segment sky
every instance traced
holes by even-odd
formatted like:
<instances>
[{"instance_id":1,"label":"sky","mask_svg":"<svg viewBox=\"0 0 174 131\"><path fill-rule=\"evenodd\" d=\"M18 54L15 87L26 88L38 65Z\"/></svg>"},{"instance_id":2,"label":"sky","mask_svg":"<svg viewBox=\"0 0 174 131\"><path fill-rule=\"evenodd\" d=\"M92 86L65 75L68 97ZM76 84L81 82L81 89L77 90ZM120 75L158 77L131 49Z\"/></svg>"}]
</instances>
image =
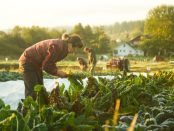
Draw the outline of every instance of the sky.
<instances>
[{"instance_id":1,"label":"sky","mask_svg":"<svg viewBox=\"0 0 174 131\"><path fill-rule=\"evenodd\" d=\"M17 25L22 26L29 26L36 25L45 27L68 26L72 26L76 24L81 23L84 25L106 25L113 24L116 22L130 21L139 20L144 20L147 16L149 10L154 8L163 4L168 5L174 5L174 0L0 0L0 29L7 29L12 28Z\"/></svg>"}]
</instances>

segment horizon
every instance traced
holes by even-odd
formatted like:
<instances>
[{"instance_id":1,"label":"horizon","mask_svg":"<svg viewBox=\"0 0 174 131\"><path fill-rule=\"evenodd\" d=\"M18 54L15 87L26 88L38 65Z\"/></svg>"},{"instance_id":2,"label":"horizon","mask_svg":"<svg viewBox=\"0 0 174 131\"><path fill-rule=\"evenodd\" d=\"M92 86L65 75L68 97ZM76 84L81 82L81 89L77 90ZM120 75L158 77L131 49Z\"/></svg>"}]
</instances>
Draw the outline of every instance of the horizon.
<instances>
[{"instance_id":1,"label":"horizon","mask_svg":"<svg viewBox=\"0 0 174 131\"><path fill-rule=\"evenodd\" d=\"M0 30L4 30L10 29L16 26L28 27L35 26L47 27L51 28L56 27L72 27L80 22L83 25L98 26L107 25L111 25L118 22L119 23L126 21L127 22L132 21L145 20L147 15L150 10L158 6L165 5L174 5L174 0L155 0L151 1L143 0L134 0L130 1L122 0L94 0L96 1L88 0L89 1L81 0L66 0L62 1L58 0L44 0L46 1L40 0L35 1L33 0L28 1L26 0L17 0L13 1L7 0L5 1L1 0L0 11Z\"/></svg>"}]
</instances>

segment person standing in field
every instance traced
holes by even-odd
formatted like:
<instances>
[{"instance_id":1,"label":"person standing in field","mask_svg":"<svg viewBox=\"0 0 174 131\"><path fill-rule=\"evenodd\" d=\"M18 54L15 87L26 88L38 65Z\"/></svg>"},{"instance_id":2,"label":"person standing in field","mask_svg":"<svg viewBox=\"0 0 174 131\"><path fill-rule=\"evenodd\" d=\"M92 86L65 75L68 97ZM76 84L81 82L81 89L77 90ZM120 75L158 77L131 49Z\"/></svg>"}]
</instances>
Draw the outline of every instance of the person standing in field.
<instances>
[{"instance_id":1,"label":"person standing in field","mask_svg":"<svg viewBox=\"0 0 174 131\"><path fill-rule=\"evenodd\" d=\"M68 74L62 71L58 70L56 63L57 62L62 60L70 53L76 52L76 50L83 47L83 44L79 35L74 34L70 36L66 34L66 39L63 39L64 35L63 34L62 39L50 39L41 41L27 48L22 54L19 59L19 66L20 70L22 70L25 88L25 97L30 96L31 96L35 101L36 97L34 90L34 86L38 84L43 85L43 70L48 73L52 75L64 78L68 77Z\"/></svg>"},{"instance_id":2,"label":"person standing in field","mask_svg":"<svg viewBox=\"0 0 174 131\"><path fill-rule=\"evenodd\" d=\"M79 62L80 68L82 71L86 71L88 67L87 63L85 59L81 57L77 57L77 61Z\"/></svg>"},{"instance_id":3,"label":"person standing in field","mask_svg":"<svg viewBox=\"0 0 174 131\"><path fill-rule=\"evenodd\" d=\"M85 53L87 53L88 57L89 70L92 76L93 75L94 75L96 65L97 61L95 51L91 48L85 47L84 50Z\"/></svg>"}]
</instances>

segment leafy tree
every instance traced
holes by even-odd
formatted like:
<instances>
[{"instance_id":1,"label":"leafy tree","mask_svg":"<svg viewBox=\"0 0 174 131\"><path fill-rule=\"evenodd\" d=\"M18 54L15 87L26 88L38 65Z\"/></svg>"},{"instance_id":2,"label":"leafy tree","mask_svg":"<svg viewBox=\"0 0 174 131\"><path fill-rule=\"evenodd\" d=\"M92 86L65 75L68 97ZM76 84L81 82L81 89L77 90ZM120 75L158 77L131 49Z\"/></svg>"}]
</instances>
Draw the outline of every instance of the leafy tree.
<instances>
[{"instance_id":1,"label":"leafy tree","mask_svg":"<svg viewBox=\"0 0 174 131\"><path fill-rule=\"evenodd\" d=\"M21 27L18 26L14 27L9 33L9 37L12 39L8 42L12 44L13 44L18 47L21 48L26 48L25 44L25 40L21 37L21 33L23 30Z\"/></svg>"},{"instance_id":2,"label":"leafy tree","mask_svg":"<svg viewBox=\"0 0 174 131\"><path fill-rule=\"evenodd\" d=\"M30 36L31 34L32 39L32 43L36 43L37 42L45 39L49 39L50 37L48 33L47 32L48 29L46 28L41 28L38 26L32 26L30 30L29 31Z\"/></svg>"},{"instance_id":3,"label":"leafy tree","mask_svg":"<svg viewBox=\"0 0 174 131\"><path fill-rule=\"evenodd\" d=\"M119 23L117 22L113 25L105 26L104 28L107 34L109 34L110 37L111 35L111 39L115 40L119 39L124 41L129 40L137 36L138 35L143 34L144 30L144 21L128 21L130 22L125 22Z\"/></svg>"},{"instance_id":4,"label":"leafy tree","mask_svg":"<svg viewBox=\"0 0 174 131\"><path fill-rule=\"evenodd\" d=\"M172 52L174 49L174 12L174 6L170 6L162 5L163 6L159 6L149 11L145 24L144 30L145 34L149 34L152 37L150 41L145 41L143 42L144 46L144 50L152 50L149 48L153 48L153 51L149 54L154 54L154 52L162 55L167 55L166 52Z\"/></svg>"},{"instance_id":5,"label":"leafy tree","mask_svg":"<svg viewBox=\"0 0 174 131\"><path fill-rule=\"evenodd\" d=\"M59 29L57 29L53 28L53 29L48 30L48 33L50 37L51 38L55 39L56 38L61 38L62 34L67 31L63 30L60 31Z\"/></svg>"},{"instance_id":6,"label":"leafy tree","mask_svg":"<svg viewBox=\"0 0 174 131\"><path fill-rule=\"evenodd\" d=\"M106 34L103 28L104 27L96 27L92 29L89 25L88 25L84 27L83 27L81 23L80 23L74 27L72 31L72 33L76 33L79 34L82 38L82 39L86 46L94 48L94 50L98 53L106 53L108 52L110 48L109 49L110 40L108 36Z\"/></svg>"},{"instance_id":7,"label":"leafy tree","mask_svg":"<svg viewBox=\"0 0 174 131\"><path fill-rule=\"evenodd\" d=\"M108 53L110 49L109 46L110 42L109 38L105 35L100 35L99 40L99 53Z\"/></svg>"},{"instance_id":8,"label":"leafy tree","mask_svg":"<svg viewBox=\"0 0 174 131\"><path fill-rule=\"evenodd\" d=\"M1 57L5 57L12 56L15 54L17 54L21 53L23 49L22 50L23 46L23 42L24 42L22 38L21 40L21 38L18 31L17 32L17 28L19 29L19 27L17 27L16 28L15 27L13 31L12 29L9 33L1 32L0 35L0 53Z\"/></svg>"},{"instance_id":9,"label":"leafy tree","mask_svg":"<svg viewBox=\"0 0 174 131\"><path fill-rule=\"evenodd\" d=\"M96 39L95 38L92 44L93 44L93 47L98 48L95 50L99 53L108 53L108 52L110 48L109 49L110 44L109 46L110 42L110 40L108 36L106 34L103 28L104 27L96 27L94 33L95 31L94 35Z\"/></svg>"},{"instance_id":10,"label":"leafy tree","mask_svg":"<svg viewBox=\"0 0 174 131\"><path fill-rule=\"evenodd\" d=\"M79 34L84 41L85 39L85 33L83 25L80 23L76 25L75 25L73 29L72 28L72 33Z\"/></svg>"},{"instance_id":11,"label":"leafy tree","mask_svg":"<svg viewBox=\"0 0 174 131\"><path fill-rule=\"evenodd\" d=\"M91 40L92 42L94 38L94 34L92 28L88 25L84 27L85 38L85 42L87 46L91 44Z\"/></svg>"},{"instance_id":12,"label":"leafy tree","mask_svg":"<svg viewBox=\"0 0 174 131\"><path fill-rule=\"evenodd\" d=\"M161 50L162 52L162 47L160 45L161 43L162 42L157 39L153 39L155 38L151 39L144 39L140 46L140 48L142 48L144 50L145 56L152 55L152 56L156 55L160 55Z\"/></svg>"},{"instance_id":13,"label":"leafy tree","mask_svg":"<svg viewBox=\"0 0 174 131\"><path fill-rule=\"evenodd\" d=\"M37 26L32 26L31 28L27 27L23 27L17 26L13 28L13 29L6 33L7 32L0 31L0 53L1 57L6 57L8 56L17 57L17 59L24 50L26 48L42 40L47 39L56 38L60 38L63 32L65 32L64 30L60 31L57 29L49 29Z\"/></svg>"}]
</instances>

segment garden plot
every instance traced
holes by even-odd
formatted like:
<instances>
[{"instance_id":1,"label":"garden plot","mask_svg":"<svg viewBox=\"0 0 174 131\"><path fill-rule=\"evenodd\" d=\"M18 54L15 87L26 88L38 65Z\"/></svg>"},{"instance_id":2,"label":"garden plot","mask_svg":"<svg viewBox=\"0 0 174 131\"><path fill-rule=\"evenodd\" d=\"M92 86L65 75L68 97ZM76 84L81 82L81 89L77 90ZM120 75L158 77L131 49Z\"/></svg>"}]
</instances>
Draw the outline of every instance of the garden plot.
<instances>
[{"instance_id":1,"label":"garden plot","mask_svg":"<svg viewBox=\"0 0 174 131\"><path fill-rule=\"evenodd\" d=\"M46 79L44 80L47 91L51 91L51 93L46 92L42 86L35 87L35 91L37 92L37 97L36 101L32 101L31 97L27 97L20 105L18 110L12 110L7 106L5 106L3 100L0 101L1 107L1 126L2 129L12 129L24 129L37 130L35 129L44 130L57 130L66 129L70 125L73 130L101 130L107 126L110 130L128 130L131 122L134 117L136 120L135 131L154 130L174 130L174 102L173 104L174 98L173 88L174 82L174 72L158 72L154 74L145 76L137 74L130 75L120 74L116 74L114 77L108 76L104 78L98 77L96 78L82 74L74 74L66 79ZM22 92L11 96L3 94L3 98L12 99L17 98L21 100ZM117 114L117 125L111 122L105 124L105 120L112 120L114 114ZM10 90L8 86L8 94L14 93L17 88ZM57 80L61 84L54 84ZM5 121L10 120L7 125ZM14 82L11 86L15 86ZM64 84L64 87L59 85ZM6 99L5 103L7 103ZM27 108L27 110L23 109Z\"/></svg>"},{"instance_id":2,"label":"garden plot","mask_svg":"<svg viewBox=\"0 0 174 131\"><path fill-rule=\"evenodd\" d=\"M24 98L24 85L23 80L18 80L16 81L10 81L4 82L0 82L0 87L1 91L0 94L0 98L2 98L5 102L5 103L10 105L12 109L15 109L17 106L19 101ZM60 85L64 84L66 86L64 87L69 87L69 81L66 79L62 79L58 78L60 79L44 79L44 84L47 90L47 91L51 91L54 87L55 82L59 82Z\"/></svg>"},{"instance_id":3,"label":"garden plot","mask_svg":"<svg viewBox=\"0 0 174 131\"><path fill-rule=\"evenodd\" d=\"M2 98L3 99L5 103L10 105L12 109L16 109L19 102L19 101L25 97L24 94L24 85L23 80L15 80L17 81L12 81L0 82L0 98ZM49 92L55 87L55 83L57 82L61 85L60 86L63 84L65 85L65 89L67 89L69 87L70 83L68 80L69 79L63 78L60 78L56 79L44 79L44 85L48 92L49 90ZM104 77L108 79L112 79L114 77L112 76L102 76L100 77ZM86 83L86 79L83 80L85 86Z\"/></svg>"}]
</instances>

